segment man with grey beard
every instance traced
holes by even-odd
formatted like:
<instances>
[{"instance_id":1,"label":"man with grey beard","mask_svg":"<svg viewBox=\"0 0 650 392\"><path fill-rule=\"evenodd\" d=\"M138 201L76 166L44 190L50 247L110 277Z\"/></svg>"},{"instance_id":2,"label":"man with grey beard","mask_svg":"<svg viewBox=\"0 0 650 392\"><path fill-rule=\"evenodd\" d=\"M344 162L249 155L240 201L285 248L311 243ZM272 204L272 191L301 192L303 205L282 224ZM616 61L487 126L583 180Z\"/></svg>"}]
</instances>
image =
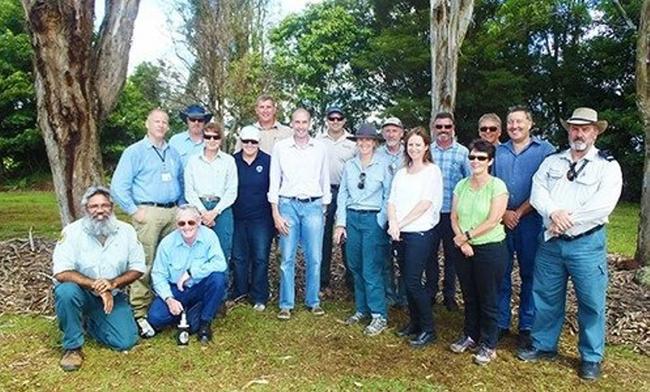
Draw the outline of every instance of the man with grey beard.
<instances>
[{"instance_id":1,"label":"man with grey beard","mask_svg":"<svg viewBox=\"0 0 650 392\"><path fill-rule=\"evenodd\" d=\"M64 354L59 364L66 372L79 369L83 361L81 350L84 340L84 329L97 341L116 350L127 350L137 343L138 331L128 299L122 289L141 277L146 270L144 251L132 226L118 220L113 213L113 204L109 190L103 187L90 187L83 196L81 203L86 216L64 227L53 254L53 275L56 280L54 290L55 306L59 327L63 334L63 344Z\"/></svg>"}]
</instances>

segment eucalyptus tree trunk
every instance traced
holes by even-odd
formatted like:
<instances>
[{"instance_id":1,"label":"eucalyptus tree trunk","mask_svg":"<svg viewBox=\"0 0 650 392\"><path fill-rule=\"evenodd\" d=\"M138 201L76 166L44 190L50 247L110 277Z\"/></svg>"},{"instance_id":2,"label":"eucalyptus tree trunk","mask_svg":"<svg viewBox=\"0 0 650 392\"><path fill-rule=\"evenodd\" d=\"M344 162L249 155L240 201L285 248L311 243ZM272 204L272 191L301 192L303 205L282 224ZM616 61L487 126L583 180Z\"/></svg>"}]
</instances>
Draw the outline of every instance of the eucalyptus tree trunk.
<instances>
[{"instance_id":1,"label":"eucalyptus tree trunk","mask_svg":"<svg viewBox=\"0 0 650 392\"><path fill-rule=\"evenodd\" d=\"M63 226L82 215L79 201L85 189L90 185L103 183L103 173L98 131L101 125L115 105L125 81L134 23L139 6L139 0L105 0L105 14L98 34L93 38L94 0L22 0L34 52L34 66L38 121L45 143Z\"/></svg>"},{"instance_id":2,"label":"eucalyptus tree trunk","mask_svg":"<svg viewBox=\"0 0 650 392\"><path fill-rule=\"evenodd\" d=\"M432 116L441 111L453 112L455 106L457 79L458 57L460 49L472 17L474 5L474 0L431 0L430 28L431 34L431 70L432 84L431 88Z\"/></svg>"},{"instance_id":3,"label":"eucalyptus tree trunk","mask_svg":"<svg viewBox=\"0 0 650 392\"><path fill-rule=\"evenodd\" d=\"M636 253L635 258L641 265L650 266L650 162L650 85L649 81L650 51L650 0L645 0L642 6L638 31L638 35L636 59L636 83L637 105L641 113L645 132L645 159L642 185L641 210Z\"/></svg>"}]
</instances>

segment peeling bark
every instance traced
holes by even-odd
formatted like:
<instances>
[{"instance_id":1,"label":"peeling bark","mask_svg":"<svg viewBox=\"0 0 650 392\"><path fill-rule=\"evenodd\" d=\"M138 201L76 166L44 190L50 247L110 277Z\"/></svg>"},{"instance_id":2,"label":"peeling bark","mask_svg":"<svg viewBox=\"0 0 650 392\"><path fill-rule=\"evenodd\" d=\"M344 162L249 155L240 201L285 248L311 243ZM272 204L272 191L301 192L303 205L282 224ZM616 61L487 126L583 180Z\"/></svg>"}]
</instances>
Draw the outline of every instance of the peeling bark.
<instances>
[{"instance_id":1,"label":"peeling bark","mask_svg":"<svg viewBox=\"0 0 650 392\"><path fill-rule=\"evenodd\" d=\"M650 0L645 0L642 7L638 31L638 35L636 59L636 83L637 105L641 113L642 118L645 131L645 159L642 185L641 210L636 253L635 258L641 264L646 266L650 265L650 165L650 85L649 81L650 53Z\"/></svg>"},{"instance_id":2,"label":"peeling bark","mask_svg":"<svg viewBox=\"0 0 650 392\"><path fill-rule=\"evenodd\" d=\"M431 0L431 21L430 30L432 89L431 87L432 117L439 111L453 112L455 106L457 79L458 57L462 43L472 18L474 4L474 0Z\"/></svg>"},{"instance_id":3,"label":"peeling bark","mask_svg":"<svg viewBox=\"0 0 650 392\"><path fill-rule=\"evenodd\" d=\"M35 87L37 99L38 123L44 139L63 225L70 223L82 214L79 204L80 198L89 185L103 183L103 172L99 144L98 129L116 103L125 80L134 21L138 10L139 0L106 0L105 15L97 40L93 41L94 0L22 0L34 50Z\"/></svg>"}]
</instances>

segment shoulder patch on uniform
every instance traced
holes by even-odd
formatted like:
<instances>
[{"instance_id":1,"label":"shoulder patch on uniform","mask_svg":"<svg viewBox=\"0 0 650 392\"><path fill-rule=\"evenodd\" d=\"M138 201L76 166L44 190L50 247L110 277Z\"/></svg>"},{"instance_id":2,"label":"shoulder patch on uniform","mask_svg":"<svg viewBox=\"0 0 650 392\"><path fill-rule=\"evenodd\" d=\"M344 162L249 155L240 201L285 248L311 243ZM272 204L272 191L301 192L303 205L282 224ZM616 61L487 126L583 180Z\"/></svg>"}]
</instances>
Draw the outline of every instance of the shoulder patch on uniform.
<instances>
[{"instance_id":1,"label":"shoulder patch on uniform","mask_svg":"<svg viewBox=\"0 0 650 392\"><path fill-rule=\"evenodd\" d=\"M607 150L599 150L598 153L599 156L604 159L608 161L614 161L615 159L611 153Z\"/></svg>"}]
</instances>

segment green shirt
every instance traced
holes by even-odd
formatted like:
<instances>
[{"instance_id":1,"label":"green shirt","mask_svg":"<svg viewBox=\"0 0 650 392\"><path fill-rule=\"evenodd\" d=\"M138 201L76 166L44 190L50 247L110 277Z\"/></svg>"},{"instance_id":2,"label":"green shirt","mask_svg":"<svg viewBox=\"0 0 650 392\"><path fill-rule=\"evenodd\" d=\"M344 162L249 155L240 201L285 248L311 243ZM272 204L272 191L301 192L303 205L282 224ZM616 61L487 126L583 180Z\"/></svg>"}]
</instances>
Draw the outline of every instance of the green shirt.
<instances>
[{"instance_id":1,"label":"green shirt","mask_svg":"<svg viewBox=\"0 0 650 392\"><path fill-rule=\"evenodd\" d=\"M458 222L460 227L463 232L470 230L477 227L488 218L490 211L492 200L496 197L508 193L507 188L504 182L498 178L492 177L489 182L476 191L471 186L471 177L467 177L460 181L456 186L454 190L454 196L457 201L457 208ZM473 245L478 245L499 242L505 239L505 232L503 224L499 223L496 227L484 234L473 238L468 242Z\"/></svg>"}]
</instances>

